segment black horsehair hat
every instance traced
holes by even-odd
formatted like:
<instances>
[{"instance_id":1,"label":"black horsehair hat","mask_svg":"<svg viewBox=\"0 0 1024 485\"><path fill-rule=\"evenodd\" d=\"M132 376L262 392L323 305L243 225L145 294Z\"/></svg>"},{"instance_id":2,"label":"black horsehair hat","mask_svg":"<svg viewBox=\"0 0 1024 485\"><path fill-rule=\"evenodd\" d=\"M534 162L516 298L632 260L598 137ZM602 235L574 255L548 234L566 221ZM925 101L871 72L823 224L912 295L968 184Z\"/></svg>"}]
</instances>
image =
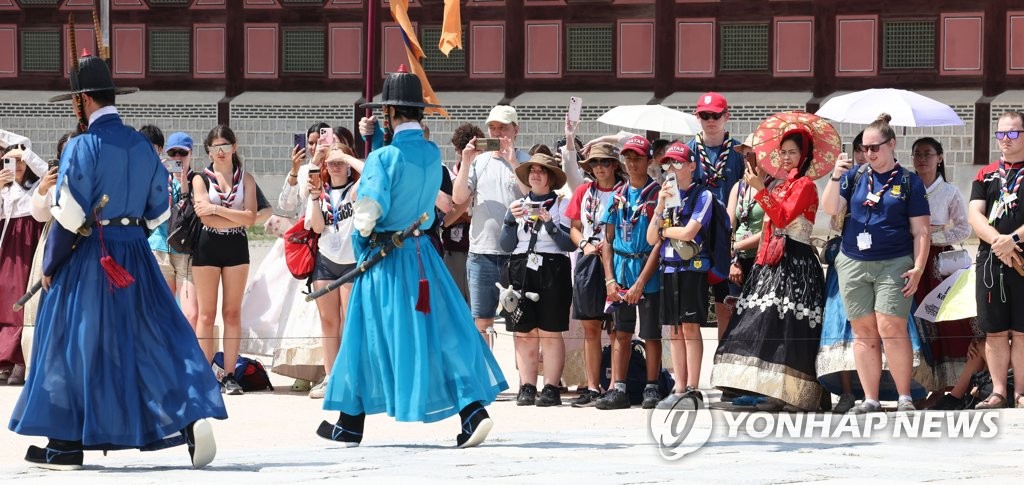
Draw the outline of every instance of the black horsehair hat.
<instances>
[{"instance_id":1,"label":"black horsehair hat","mask_svg":"<svg viewBox=\"0 0 1024 485\"><path fill-rule=\"evenodd\" d=\"M98 57L86 54L78 60L79 64L78 71L72 70L69 75L71 88L71 92L55 96L49 99L50 102L55 102L69 100L76 94L86 93L109 90L113 90L115 95L130 94L138 91L138 88L115 87L110 70L106 63Z\"/></svg>"},{"instance_id":2,"label":"black horsehair hat","mask_svg":"<svg viewBox=\"0 0 1024 485\"><path fill-rule=\"evenodd\" d=\"M364 108L379 108L385 106L403 106L429 108L441 108L442 106L424 102L421 81L416 75L408 72L403 63L396 72L390 74L384 81L380 101L375 103L365 103L359 107Z\"/></svg>"}]
</instances>

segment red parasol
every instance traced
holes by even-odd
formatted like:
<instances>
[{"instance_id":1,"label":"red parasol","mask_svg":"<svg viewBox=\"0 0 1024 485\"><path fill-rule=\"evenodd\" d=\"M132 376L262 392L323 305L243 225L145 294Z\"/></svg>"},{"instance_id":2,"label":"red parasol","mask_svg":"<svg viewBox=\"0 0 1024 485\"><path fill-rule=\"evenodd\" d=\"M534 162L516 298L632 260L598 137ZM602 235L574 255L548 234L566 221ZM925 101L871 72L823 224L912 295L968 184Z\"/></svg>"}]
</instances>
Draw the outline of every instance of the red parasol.
<instances>
[{"instance_id":1,"label":"red parasol","mask_svg":"<svg viewBox=\"0 0 1024 485\"><path fill-rule=\"evenodd\" d=\"M812 135L813 143L813 158L805 176L818 179L831 171L842 148L840 137L834 128L824 119L816 115L800 111L793 111L774 114L761 123L753 134L753 146L759 166L774 178L785 178L786 174L782 172L782 165L779 146L784 135L793 130L804 129Z\"/></svg>"}]
</instances>

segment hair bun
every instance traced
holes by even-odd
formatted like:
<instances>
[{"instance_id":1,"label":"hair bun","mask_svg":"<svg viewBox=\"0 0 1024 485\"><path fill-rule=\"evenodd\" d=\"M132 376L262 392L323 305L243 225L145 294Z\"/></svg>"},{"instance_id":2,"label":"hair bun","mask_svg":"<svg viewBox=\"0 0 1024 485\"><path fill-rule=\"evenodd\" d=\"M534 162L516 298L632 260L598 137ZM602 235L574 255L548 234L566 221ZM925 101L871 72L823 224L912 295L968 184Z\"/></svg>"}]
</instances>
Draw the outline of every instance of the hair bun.
<instances>
[{"instance_id":1,"label":"hair bun","mask_svg":"<svg viewBox=\"0 0 1024 485\"><path fill-rule=\"evenodd\" d=\"M882 112L876 119L876 121L882 121L885 123L889 123L892 119L891 115L888 115L890 114Z\"/></svg>"}]
</instances>

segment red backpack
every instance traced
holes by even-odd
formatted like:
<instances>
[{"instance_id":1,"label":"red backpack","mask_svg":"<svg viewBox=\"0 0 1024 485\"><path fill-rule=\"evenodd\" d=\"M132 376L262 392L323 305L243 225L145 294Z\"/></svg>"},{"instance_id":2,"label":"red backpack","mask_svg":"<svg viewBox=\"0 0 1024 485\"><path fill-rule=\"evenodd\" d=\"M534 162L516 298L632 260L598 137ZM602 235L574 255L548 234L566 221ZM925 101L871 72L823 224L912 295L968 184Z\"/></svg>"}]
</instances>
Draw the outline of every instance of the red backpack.
<instances>
[{"instance_id":1,"label":"red backpack","mask_svg":"<svg viewBox=\"0 0 1024 485\"><path fill-rule=\"evenodd\" d=\"M312 275L315 264L319 234L312 230L304 227L304 217L299 219L297 223L284 234L284 249L286 264L292 275L298 279L306 279Z\"/></svg>"}]
</instances>

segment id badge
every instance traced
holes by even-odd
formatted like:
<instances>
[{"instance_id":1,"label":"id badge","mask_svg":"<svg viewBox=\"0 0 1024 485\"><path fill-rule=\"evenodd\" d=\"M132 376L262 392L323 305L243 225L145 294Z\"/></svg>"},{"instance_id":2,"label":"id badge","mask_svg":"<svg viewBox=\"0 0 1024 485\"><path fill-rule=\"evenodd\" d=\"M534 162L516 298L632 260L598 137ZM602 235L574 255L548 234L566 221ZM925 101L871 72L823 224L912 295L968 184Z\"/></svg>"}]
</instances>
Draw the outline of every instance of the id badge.
<instances>
[{"instance_id":1,"label":"id badge","mask_svg":"<svg viewBox=\"0 0 1024 485\"><path fill-rule=\"evenodd\" d=\"M461 242L463 237L463 233L464 227L461 225L453 228L450 232L450 239L454 242Z\"/></svg>"},{"instance_id":2,"label":"id badge","mask_svg":"<svg viewBox=\"0 0 1024 485\"><path fill-rule=\"evenodd\" d=\"M865 231L861 233L857 236L857 243L859 251L865 251L871 248L872 244L872 239L871 234Z\"/></svg>"},{"instance_id":3,"label":"id badge","mask_svg":"<svg viewBox=\"0 0 1024 485\"><path fill-rule=\"evenodd\" d=\"M632 241L633 223L627 221L622 223L623 238L624 242L628 243Z\"/></svg>"},{"instance_id":4,"label":"id badge","mask_svg":"<svg viewBox=\"0 0 1024 485\"><path fill-rule=\"evenodd\" d=\"M868 193L866 196L867 200L874 204L876 204L880 201L880 197L877 194L873 193Z\"/></svg>"},{"instance_id":5,"label":"id badge","mask_svg":"<svg viewBox=\"0 0 1024 485\"><path fill-rule=\"evenodd\" d=\"M534 253L527 256L527 268L536 271L541 267L543 263L543 258L538 254Z\"/></svg>"},{"instance_id":6,"label":"id badge","mask_svg":"<svg viewBox=\"0 0 1024 485\"><path fill-rule=\"evenodd\" d=\"M674 249L671 244L667 244L665 248L665 257L669 258L673 258L675 253Z\"/></svg>"},{"instance_id":7,"label":"id badge","mask_svg":"<svg viewBox=\"0 0 1024 485\"><path fill-rule=\"evenodd\" d=\"M1002 199L1003 204L1010 204L1014 202L1018 199L1018 197L1016 193L1006 194Z\"/></svg>"},{"instance_id":8,"label":"id badge","mask_svg":"<svg viewBox=\"0 0 1024 485\"><path fill-rule=\"evenodd\" d=\"M988 219L989 224L993 225L1003 213L1004 203L1000 200L996 200L992 205Z\"/></svg>"}]
</instances>

